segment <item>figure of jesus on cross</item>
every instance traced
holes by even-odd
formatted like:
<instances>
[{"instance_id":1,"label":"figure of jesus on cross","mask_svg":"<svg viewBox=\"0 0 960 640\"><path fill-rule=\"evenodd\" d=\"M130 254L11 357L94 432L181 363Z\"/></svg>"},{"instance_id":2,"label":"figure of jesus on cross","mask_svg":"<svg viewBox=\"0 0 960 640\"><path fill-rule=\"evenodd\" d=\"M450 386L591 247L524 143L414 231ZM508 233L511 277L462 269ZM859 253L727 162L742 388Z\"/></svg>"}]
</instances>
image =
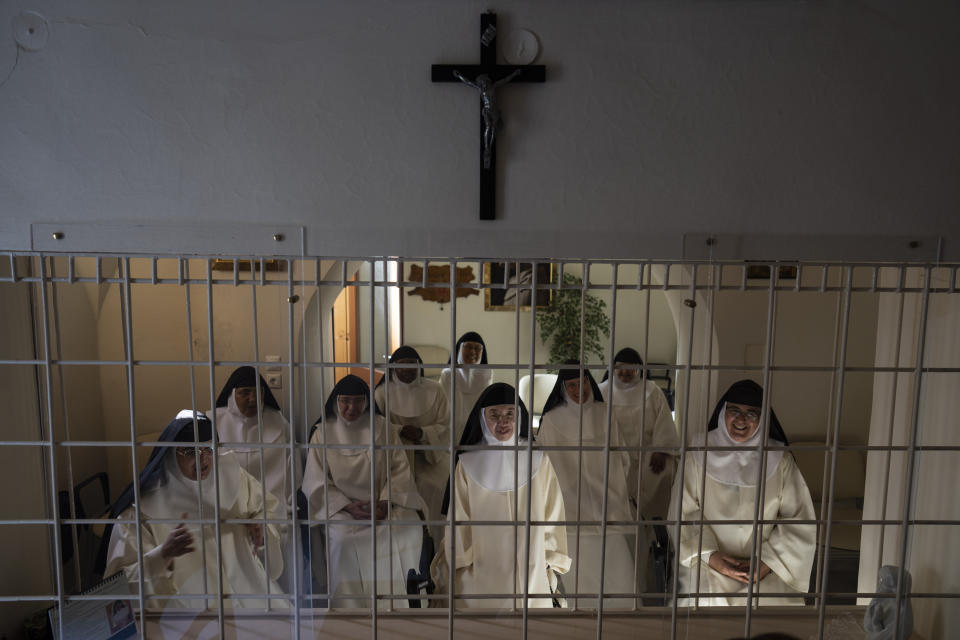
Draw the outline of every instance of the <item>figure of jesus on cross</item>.
<instances>
[{"instance_id":1,"label":"figure of jesus on cross","mask_svg":"<svg viewBox=\"0 0 960 640\"><path fill-rule=\"evenodd\" d=\"M497 126L503 124L496 106L495 89L511 81L521 73L522 69L515 69L511 74L495 82L491 82L490 76L485 73L478 75L475 81L464 76L456 69L452 74L462 82L478 90L481 98L481 114L483 122L483 153L482 157L484 169L490 169L492 154Z\"/></svg>"},{"instance_id":2,"label":"figure of jesus on cross","mask_svg":"<svg viewBox=\"0 0 960 640\"><path fill-rule=\"evenodd\" d=\"M431 66L431 77L433 82L448 83L461 83L477 91L480 98L480 150L479 165L480 173L479 206L480 220L495 220L496 198L496 149L497 127L503 123L497 104L497 89L507 84L541 83L545 81L545 67L541 65L497 65L496 45L497 27L496 14L486 13L481 15L480 33L481 47L481 64L435 64Z\"/></svg>"}]
</instances>

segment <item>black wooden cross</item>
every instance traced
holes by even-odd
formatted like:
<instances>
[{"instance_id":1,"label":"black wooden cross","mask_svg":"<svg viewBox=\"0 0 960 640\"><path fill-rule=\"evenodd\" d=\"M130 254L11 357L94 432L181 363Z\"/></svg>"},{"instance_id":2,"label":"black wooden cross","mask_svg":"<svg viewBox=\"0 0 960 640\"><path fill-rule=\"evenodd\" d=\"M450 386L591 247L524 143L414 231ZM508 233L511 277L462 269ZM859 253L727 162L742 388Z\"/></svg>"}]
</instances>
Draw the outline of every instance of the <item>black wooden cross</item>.
<instances>
[{"instance_id":1,"label":"black wooden cross","mask_svg":"<svg viewBox=\"0 0 960 640\"><path fill-rule=\"evenodd\" d=\"M496 27L497 19L495 13L481 14L481 63L477 65L450 65L442 64L432 65L432 81L462 83L479 91L481 100L480 189L480 220L495 220L495 140L496 128L499 118L494 97L496 88L507 83L545 82L545 65L497 65L496 60Z\"/></svg>"}]
</instances>

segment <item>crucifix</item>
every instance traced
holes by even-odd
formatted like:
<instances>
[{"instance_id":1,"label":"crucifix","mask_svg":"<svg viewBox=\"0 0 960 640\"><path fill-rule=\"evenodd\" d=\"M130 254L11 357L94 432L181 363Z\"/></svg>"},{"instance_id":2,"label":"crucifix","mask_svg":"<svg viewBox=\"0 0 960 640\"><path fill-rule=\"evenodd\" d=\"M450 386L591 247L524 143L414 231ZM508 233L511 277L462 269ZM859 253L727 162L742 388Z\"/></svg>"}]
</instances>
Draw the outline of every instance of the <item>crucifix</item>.
<instances>
[{"instance_id":1,"label":"crucifix","mask_svg":"<svg viewBox=\"0 0 960 640\"><path fill-rule=\"evenodd\" d=\"M480 152L480 220L495 220L495 187L496 183L495 164L495 140L497 128L502 122L496 104L496 89L508 83L545 82L545 67L541 65L500 65L496 63L496 51L497 19L495 13L481 14L481 63L477 65L458 65L436 64L431 67L432 82L457 82L472 88L479 92L481 117L480 124L481 137Z\"/></svg>"}]
</instances>

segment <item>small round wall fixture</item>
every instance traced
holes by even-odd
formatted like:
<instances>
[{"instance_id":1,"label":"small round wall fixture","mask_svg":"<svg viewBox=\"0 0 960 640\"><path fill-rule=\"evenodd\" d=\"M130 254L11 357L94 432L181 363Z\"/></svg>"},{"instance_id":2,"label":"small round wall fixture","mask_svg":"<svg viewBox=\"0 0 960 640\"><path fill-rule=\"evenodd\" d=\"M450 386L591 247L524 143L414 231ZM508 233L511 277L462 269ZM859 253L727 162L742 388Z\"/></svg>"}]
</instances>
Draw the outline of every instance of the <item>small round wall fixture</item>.
<instances>
[{"instance_id":1,"label":"small round wall fixture","mask_svg":"<svg viewBox=\"0 0 960 640\"><path fill-rule=\"evenodd\" d=\"M38 51L44 48L47 42L49 34L49 26L45 17L38 13L31 11L23 11L12 20L13 35L18 46L27 51Z\"/></svg>"},{"instance_id":2,"label":"small round wall fixture","mask_svg":"<svg viewBox=\"0 0 960 640\"><path fill-rule=\"evenodd\" d=\"M502 53L508 64L517 65L524 65L531 64L536 58L539 52L539 43L536 37L531 31L523 29L520 29L509 32L504 39L502 49Z\"/></svg>"}]
</instances>

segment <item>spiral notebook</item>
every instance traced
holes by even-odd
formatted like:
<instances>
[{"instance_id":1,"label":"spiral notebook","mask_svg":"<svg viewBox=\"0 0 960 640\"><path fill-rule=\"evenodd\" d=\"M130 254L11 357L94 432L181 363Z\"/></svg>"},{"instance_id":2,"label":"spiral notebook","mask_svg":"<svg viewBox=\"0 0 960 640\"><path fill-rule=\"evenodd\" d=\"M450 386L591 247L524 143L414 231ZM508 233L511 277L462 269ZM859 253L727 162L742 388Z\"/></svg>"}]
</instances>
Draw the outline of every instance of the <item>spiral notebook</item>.
<instances>
[{"instance_id":1,"label":"spiral notebook","mask_svg":"<svg viewBox=\"0 0 960 640\"><path fill-rule=\"evenodd\" d=\"M118 572L84 591L81 595L116 596L112 599L80 600L66 602L63 608L63 637L60 636L59 622L60 612L58 606L51 607L48 614L55 640L119 640L138 637L137 629L127 579L123 572Z\"/></svg>"}]
</instances>

